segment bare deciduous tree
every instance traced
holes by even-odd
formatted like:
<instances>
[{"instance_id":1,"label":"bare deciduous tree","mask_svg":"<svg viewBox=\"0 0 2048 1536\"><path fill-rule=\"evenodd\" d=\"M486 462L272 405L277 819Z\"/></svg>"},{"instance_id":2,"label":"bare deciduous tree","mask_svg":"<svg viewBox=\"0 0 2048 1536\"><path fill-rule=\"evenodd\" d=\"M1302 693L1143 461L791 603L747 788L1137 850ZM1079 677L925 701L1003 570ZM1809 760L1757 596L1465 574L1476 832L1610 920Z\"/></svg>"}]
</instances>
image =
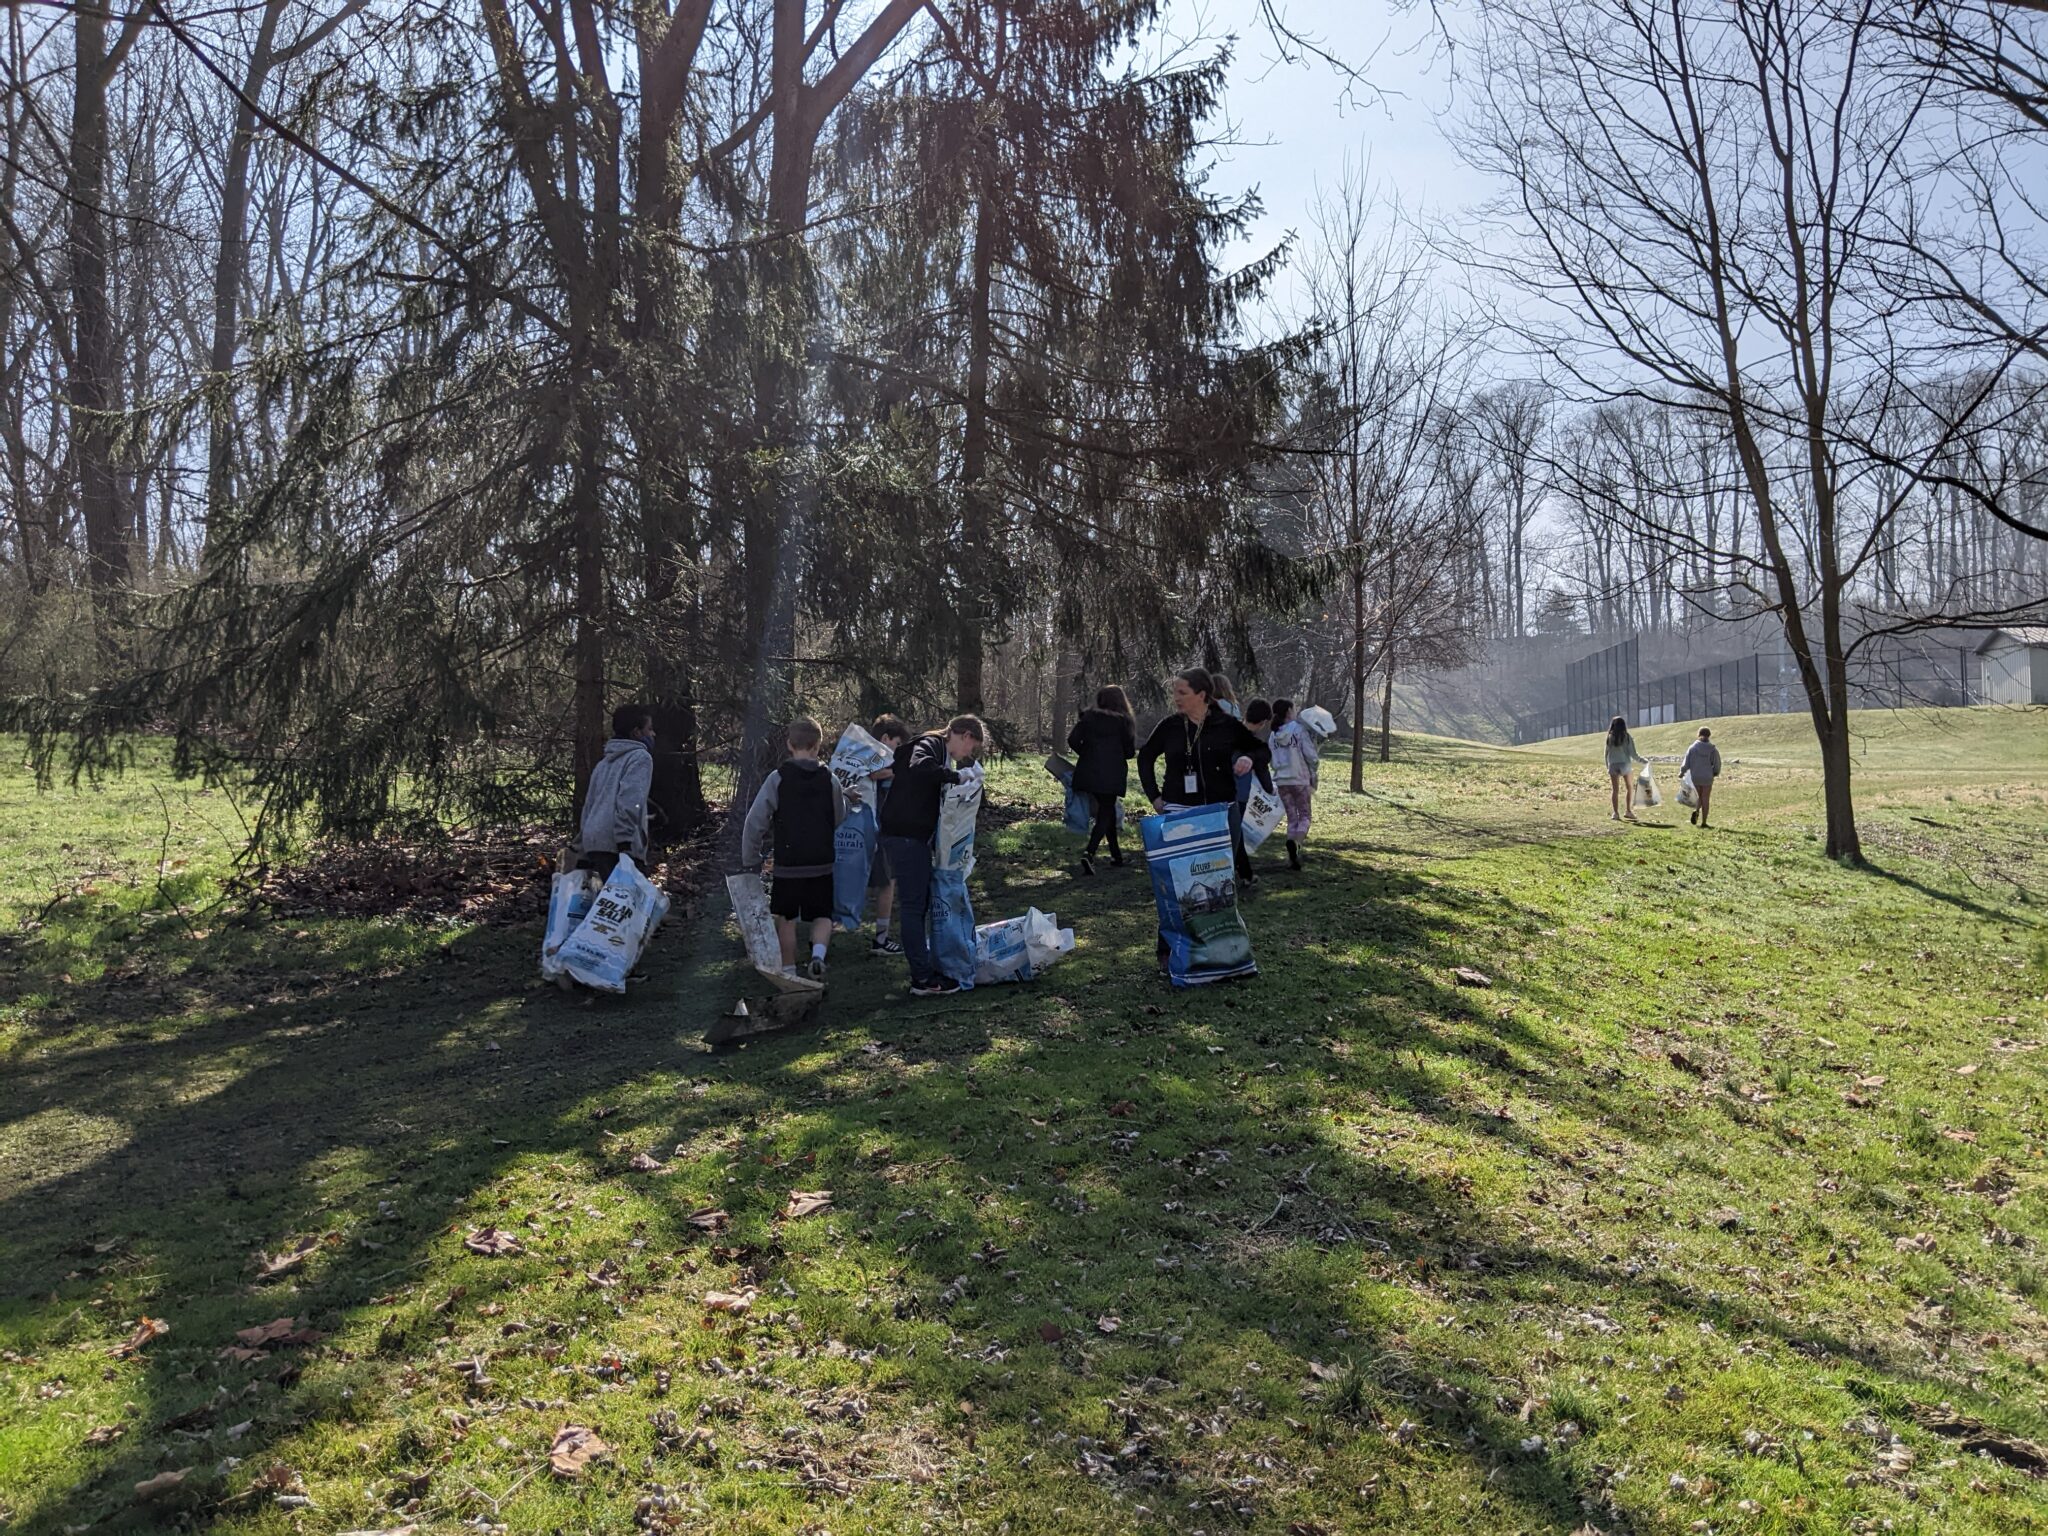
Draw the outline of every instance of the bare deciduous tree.
<instances>
[{"instance_id":1,"label":"bare deciduous tree","mask_svg":"<svg viewBox=\"0 0 2048 1536\"><path fill-rule=\"evenodd\" d=\"M1868 445L1891 419L1920 409L1912 380L1918 316L1903 312L1882 258L1930 139L1930 85L1876 20L1883 6L1820 0L1670 0L1648 8L1623 0L1486 0L1480 14L1478 103L1467 152L1511 188L1499 212L1525 233L1497 266L1549 311L1526 327L1562 377L1595 396L1655 395L1726 426L1753 518L1757 549L1702 549L1722 574L1742 572L1780 622L1822 750L1829 855L1860 858L1851 783L1850 664L1855 650L1880 635L1997 614L1943 606L1867 627L1852 622L1852 587L1893 536L1906 491L1881 494ZM1963 410L1943 432L1919 440L1916 474L1952 445L1970 413ZM1630 505L1623 518L1653 517L1668 534L1661 512Z\"/></svg>"}]
</instances>

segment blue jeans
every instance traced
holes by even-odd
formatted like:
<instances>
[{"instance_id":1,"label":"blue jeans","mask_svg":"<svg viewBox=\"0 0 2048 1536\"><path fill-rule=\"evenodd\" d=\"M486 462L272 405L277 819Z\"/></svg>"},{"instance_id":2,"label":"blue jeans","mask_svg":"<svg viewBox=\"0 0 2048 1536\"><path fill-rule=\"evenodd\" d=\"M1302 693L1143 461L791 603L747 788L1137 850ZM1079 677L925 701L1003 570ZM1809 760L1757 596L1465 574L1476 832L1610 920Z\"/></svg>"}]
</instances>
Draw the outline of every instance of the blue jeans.
<instances>
[{"instance_id":1,"label":"blue jeans","mask_svg":"<svg viewBox=\"0 0 2048 1536\"><path fill-rule=\"evenodd\" d=\"M937 980L938 971L930 943L930 904L934 854L930 842L904 837L884 836L878 841L898 888L896 912L898 930L906 952L913 986Z\"/></svg>"}]
</instances>

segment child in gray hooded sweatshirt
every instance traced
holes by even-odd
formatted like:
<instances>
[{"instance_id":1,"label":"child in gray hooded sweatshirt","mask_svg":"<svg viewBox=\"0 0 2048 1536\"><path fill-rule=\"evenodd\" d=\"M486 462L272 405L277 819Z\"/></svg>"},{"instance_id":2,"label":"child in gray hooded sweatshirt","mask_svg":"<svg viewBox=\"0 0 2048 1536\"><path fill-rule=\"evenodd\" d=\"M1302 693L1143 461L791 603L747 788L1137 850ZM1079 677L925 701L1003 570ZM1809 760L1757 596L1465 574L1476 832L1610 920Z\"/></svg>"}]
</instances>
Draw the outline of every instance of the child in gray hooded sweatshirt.
<instances>
[{"instance_id":1,"label":"child in gray hooded sweatshirt","mask_svg":"<svg viewBox=\"0 0 2048 1536\"><path fill-rule=\"evenodd\" d=\"M1682 772L1690 777L1698 802L1689 819L1701 828L1708 826L1709 804L1714 781L1723 769L1718 749L1711 741L1711 728L1701 727L1696 740L1688 748L1684 758Z\"/></svg>"},{"instance_id":2,"label":"child in gray hooded sweatshirt","mask_svg":"<svg viewBox=\"0 0 2048 1536\"><path fill-rule=\"evenodd\" d=\"M609 877L621 853L629 854L644 870L648 852L648 807L654 761L651 747L655 738L652 712L644 706L628 704L613 711L613 736L591 774L583 803L576 846L581 856L579 865Z\"/></svg>"}]
</instances>

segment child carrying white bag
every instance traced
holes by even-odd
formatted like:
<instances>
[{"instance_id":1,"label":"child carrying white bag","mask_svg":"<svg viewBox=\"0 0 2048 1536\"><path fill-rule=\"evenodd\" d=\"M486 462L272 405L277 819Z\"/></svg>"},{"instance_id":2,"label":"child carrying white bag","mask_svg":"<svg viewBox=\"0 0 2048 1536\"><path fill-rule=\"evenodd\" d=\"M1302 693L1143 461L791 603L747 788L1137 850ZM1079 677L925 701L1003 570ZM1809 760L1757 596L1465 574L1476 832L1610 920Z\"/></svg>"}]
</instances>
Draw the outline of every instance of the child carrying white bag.
<instances>
[{"instance_id":1,"label":"child carrying white bag","mask_svg":"<svg viewBox=\"0 0 2048 1536\"><path fill-rule=\"evenodd\" d=\"M1241 818L1242 837L1247 852L1255 851L1284 823L1285 809L1277 793L1254 782L1244 802Z\"/></svg>"}]
</instances>

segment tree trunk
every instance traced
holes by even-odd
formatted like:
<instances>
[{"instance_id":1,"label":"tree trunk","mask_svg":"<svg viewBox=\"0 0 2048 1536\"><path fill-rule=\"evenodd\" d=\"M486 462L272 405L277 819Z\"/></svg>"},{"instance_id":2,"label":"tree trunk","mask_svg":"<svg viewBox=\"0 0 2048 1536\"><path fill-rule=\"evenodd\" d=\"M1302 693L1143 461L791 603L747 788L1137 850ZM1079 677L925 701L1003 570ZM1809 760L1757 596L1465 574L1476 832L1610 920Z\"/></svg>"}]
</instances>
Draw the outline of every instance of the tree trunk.
<instances>
[{"instance_id":1,"label":"tree trunk","mask_svg":"<svg viewBox=\"0 0 2048 1536\"><path fill-rule=\"evenodd\" d=\"M605 706L604 632L606 621L603 533L603 427L594 417L595 381L587 378L578 392L584 402L576 429L576 461L571 488L575 631L573 652L574 698L573 708L575 784L573 810L579 816L591 773L604 751L608 733Z\"/></svg>"},{"instance_id":2,"label":"tree trunk","mask_svg":"<svg viewBox=\"0 0 2048 1536\"><path fill-rule=\"evenodd\" d=\"M1387 614L1382 636L1379 660L1384 670L1382 693L1378 757L1383 764L1391 761L1391 715L1396 658L1396 633L1400 604L1395 595L1395 565L1390 554L1387 569Z\"/></svg>"},{"instance_id":3,"label":"tree trunk","mask_svg":"<svg viewBox=\"0 0 2048 1536\"><path fill-rule=\"evenodd\" d=\"M277 28L288 0L266 0L242 89L242 99L235 103L234 122L223 177L218 247L213 280L212 334L209 355L208 461L205 540L231 500L234 420L232 376L239 342L239 301L248 258L247 218L250 174L256 123L255 105L265 88L271 67Z\"/></svg>"},{"instance_id":4,"label":"tree trunk","mask_svg":"<svg viewBox=\"0 0 2048 1536\"><path fill-rule=\"evenodd\" d=\"M989 443L988 390L992 343L991 296L995 235L993 204L984 186L977 200L971 257L971 284L967 393L962 450L962 534L955 568L959 585L957 693L959 710L978 714L983 707L984 631L989 618L985 574L992 520L986 498L986 469Z\"/></svg>"},{"instance_id":5,"label":"tree trunk","mask_svg":"<svg viewBox=\"0 0 2048 1536\"><path fill-rule=\"evenodd\" d=\"M1379 741L1379 760L1384 763L1391 762L1391 716L1395 669L1395 655L1390 647L1383 657L1384 674L1381 701Z\"/></svg>"},{"instance_id":6,"label":"tree trunk","mask_svg":"<svg viewBox=\"0 0 2048 1536\"><path fill-rule=\"evenodd\" d=\"M804 7L793 0L777 0L772 21L773 133L767 200L767 231L758 254L758 289L765 333L755 379L754 443L757 462L774 460L776 469L756 476L745 520L746 611L752 619L747 687L735 781L735 807L747 806L776 757L778 731L793 711L796 595L813 465L805 438L801 397L810 314L805 243L811 170L819 124L805 108L803 72ZM726 839L736 850L741 818L727 819Z\"/></svg>"},{"instance_id":7,"label":"tree trunk","mask_svg":"<svg viewBox=\"0 0 2048 1536\"><path fill-rule=\"evenodd\" d=\"M1362 569L1355 569L1352 574L1353 620L1352 687L1351 792L1364 793L1363 763L1364 759L1363 728L1366 707L1365 608L1365 577Z\"/></svg>"},{"instance_id":8,"label":"tree trunk","mask_svg":"<svg viewBox=\"0 0 2048 1536\"><path fill-rule=\"evenodd\" d=\"M74 78L67 197L69 205L68 249L73 310L73 337L69 397L73 445L87 555L87 573L101 661L109 663L116 658L115 624L120 596L130 580L130 563L120 490L115 468L117 366L108 292L108 250L104 214L107 161L106 95L114 63L106 47L106 10L90 5L74 12Z\"/></svg>"},{"instance_id":9,"label":"tree trunk","mask_svg":"<svg viewBox=\"0 0 2048 1536\"><path fill-rule=\"evenodd\" d=\"M676 592L680 551L650 547L646 580L650 617L643 661L648 704L653 713L656 736L653 775L649 793L651 817L663 841L673 841L702 827L706 813L697 740L698 723L693 674L688 658L696 653L698 634L696 603L678 604ZM680 626L671 616L683 617Z\"/></svg>"}]
</instances>

